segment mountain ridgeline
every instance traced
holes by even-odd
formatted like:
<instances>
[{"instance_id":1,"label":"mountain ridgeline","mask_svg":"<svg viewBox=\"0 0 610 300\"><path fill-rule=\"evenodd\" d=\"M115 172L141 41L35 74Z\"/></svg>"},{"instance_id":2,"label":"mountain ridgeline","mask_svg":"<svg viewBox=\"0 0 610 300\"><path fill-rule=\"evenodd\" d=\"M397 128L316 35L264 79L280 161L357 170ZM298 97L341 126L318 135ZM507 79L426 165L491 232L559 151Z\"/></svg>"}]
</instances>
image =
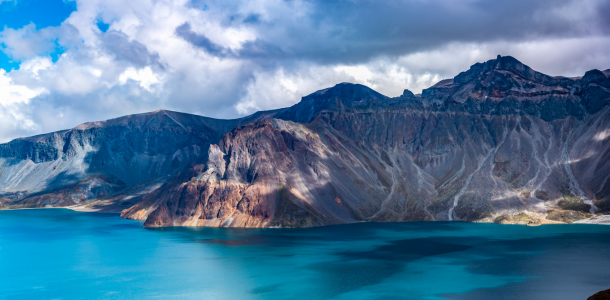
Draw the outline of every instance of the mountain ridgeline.
<instances>
[{"instance_id":1,"label":"mountain ridgeline","mask_svg":"<svg viewBox=\"0 0 610 300\"><path fill-rule=\"evenodd\" d=\"M0 146L0 206L5 208L70 206L122 212L122 217L145 220L145 227L180 226L250 227L306 227L367 221L387 222L452 220L531 224L593 220L610 210L610 71L591 70L579 78L553 77L537 72L510 56L476 64L452 79L444 80L416 95L407 90L399 97L389 98L363 85L344 83L310 94L292 107L259 113L237 120L219 120L168 111L160 111L81 125L71 130L16 140Z\"/></svg>"}]
</instances>

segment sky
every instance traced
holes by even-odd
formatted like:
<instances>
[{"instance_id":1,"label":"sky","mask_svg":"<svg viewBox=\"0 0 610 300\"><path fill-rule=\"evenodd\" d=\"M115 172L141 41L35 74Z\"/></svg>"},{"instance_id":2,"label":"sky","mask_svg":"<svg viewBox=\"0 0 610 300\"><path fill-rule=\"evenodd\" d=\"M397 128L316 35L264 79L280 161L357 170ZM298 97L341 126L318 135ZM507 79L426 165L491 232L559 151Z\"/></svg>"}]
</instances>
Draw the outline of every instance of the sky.
<instances>
[{"instance_id":1,"label":"sky","mask_svg":"<svg viewBox=\"0 0 610 300\"><path fill-rule=\"evenodd\" d=\"M103 120L130 114L166 109L219 118L237 118L259 111L291 106L309 93L343 82L364 84L388 96L399 96L405 88L417 93L443 79L453 77L473 64L495 58L498 54L513 56L536 70L550 75L581 76L590 69L610 69L610 0L383 0L262 0L256 1L146 0L0 0L0 143L11 139L71 128L85 122Z\"/></svg>"}]
</instances>

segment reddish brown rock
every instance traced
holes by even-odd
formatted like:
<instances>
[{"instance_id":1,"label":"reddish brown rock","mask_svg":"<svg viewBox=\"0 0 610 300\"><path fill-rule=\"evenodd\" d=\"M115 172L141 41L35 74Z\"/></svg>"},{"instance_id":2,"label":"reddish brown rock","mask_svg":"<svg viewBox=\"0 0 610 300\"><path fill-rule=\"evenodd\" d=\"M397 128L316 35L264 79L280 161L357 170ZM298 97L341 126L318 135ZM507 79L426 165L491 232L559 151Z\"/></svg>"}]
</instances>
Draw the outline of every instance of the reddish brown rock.
<instances>
[{"instance_id":1,"label":"reddish brown rock","mask_svg":"<svg viewBox=\"0 0 610 300\"><path fill-rule=\"evenodd\" d=\"M155 182L157 189L143 194L141 201L121 212L123 217L146 220L145 226L284 227L301 227L369 221L383 222L449 220L526 223L571 222L610 210L610 80L604 72L591 70L581 78L551 77L535 71L511 57L499 57L474 66L451 79L441 81L418 96L405 91L401 97L390 98L361 85L345 83L307 95L293 107L270 112L262 112L245 119L222 121L168 113L155 116L130 117L101 126L93 123L73 130L70 138L61 132L62 139L35 137L0 147L0 155L8 155L19 164L0 158L0 185L20 186L21 182L38 183L30 176L20 182L20 174L35 174L40 167L52 174L54 165L63 166L63 156L85 158L84 153L92 153L92 171L111 169L117 177L127 183L126 190L149 185L154 176L167 176ZM45 203L53 194L49 192L36 199L22 188L0 195L0 203ZM96 152L101 136L133 136L132 148L128 141L116 140ZM105 183L85 190L116 195L119 186ZM56 186L67 189L67 184L57 180ZM76 193L80 189L72 187L68 193Z\"/></svg>"}]
</instances>

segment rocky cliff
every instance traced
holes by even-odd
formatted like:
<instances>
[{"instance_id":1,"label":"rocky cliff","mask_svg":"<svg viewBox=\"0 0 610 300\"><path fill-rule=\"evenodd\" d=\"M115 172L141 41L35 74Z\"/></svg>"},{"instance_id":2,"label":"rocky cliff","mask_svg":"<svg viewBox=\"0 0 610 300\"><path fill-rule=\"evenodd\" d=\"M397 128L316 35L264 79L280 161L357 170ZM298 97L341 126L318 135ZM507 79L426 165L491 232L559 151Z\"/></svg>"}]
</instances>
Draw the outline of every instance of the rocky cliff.
<instances>
[{"instance_id":1,"label":"rocky cliff","mask_svg":"<svg viewBox=\"0 0 610 300\"><path fill-rule=\"evenodd\" d=\"M228 131L243 122L248 123L265 117L272 112L262 112L246 118L233 120L219 120L193 115L162 110L149 113L127 116L106 121L86 123L72 129L33 137L17 139L0 146L0 206L5 208L52 207L94 203L101 206L119 201L113 210L120 210L133 204L143 195L158 187L169 178L195 161L206 156L210 143L217 143L224 132Z\"/></svg>"},{"instance_id":2,"label":"rocky cliff","mask_svg":"<svg viewBox=\"0 0 610 300\"><path fill-rule=\"evenodd\" d=\"M201 152L188 152L191 159L182 159L159 188L145 194L140 201L122 212L123 217L146 220L145 226L300 227L368 221L456 220L532 224L575 221L590 218L610 211L610 85L609 72L593 70L578 78L552 77L535 71L513 58L500 57L478 64L450 79L444 80L416 95L406 90L401 97L387 97L361 85L345 83L304 96L301 102L289 108L265 113L209 130L199 128L197 132L209 132L198 139L189 139ZM45 144L48 150L38 150L25 141L18 141L8 150L1 150L30 165L38 165L65 155L66 151Z\"/></svg>"}]
</instances>

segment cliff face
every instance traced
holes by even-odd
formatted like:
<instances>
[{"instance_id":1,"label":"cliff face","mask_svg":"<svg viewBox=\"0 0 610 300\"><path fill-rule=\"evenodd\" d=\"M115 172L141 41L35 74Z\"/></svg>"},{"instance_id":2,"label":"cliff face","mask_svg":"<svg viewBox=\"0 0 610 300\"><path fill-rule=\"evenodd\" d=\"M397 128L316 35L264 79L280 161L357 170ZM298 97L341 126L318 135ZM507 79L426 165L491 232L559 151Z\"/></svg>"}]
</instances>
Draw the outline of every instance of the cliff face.
<instances>
[{"instance_id":1,"label":"cliff face","mask_svg":"<svg viewBox=\"0 0 610 300\"><path fill-rule=\"evenodd\" d=\"M295 227L367 221L455 220L509 222L513 223L572 222L608 210L610 169L608 165L610 126L610 80L602 71L589 71L581 78L552 77L536 72L511 57L501 57L472 67L450 80L445 80L416 96L407 91L401 97L389 98L360 85L342 84L305 96L301 102L275 116L281 120L270 120L238 128L224 135L219 145L210 148L208 163L190 169L188 178L162 187L146 207L157 207L147 218L145 226L170 226ZM123 216L133 215L134 207Z\"/></svg>"},{"instance_id":2,"label":"cliff face","mask_svg":"<svg viewBox=\"0 0 610 300\"><path fill-rule=\"evenodd\" d=\"M367 149L350 140L325 122L315 121L306 125L282 120L273 119L241 127L225 135L220 143L210 147L207 165L198 165L190 169L186 181L168 185L167 189L162 188L151 198L158 199L158 208L148 217L145 226L187 225L201 226L265 227L270 226L294 227L324 225L368 220L380 209L394 188L392 175L387 165L375 149ZM409 213L404 219L430 219L421 205L415 204L417 211ZM432 186L421 188L415 184L406 182L405 187L413 188L413 194L431 196Z\"/></svg>"},{"instance_id":3,"label":"cliff face","mask_svg":"<svg viewBox=\"0 0 610 300\"><path fill-rule=\"evenodd\" d=\"M106 121L86 123L70 130L15 140L0 146L0 206L16 208L23 207L36 207L65 206L79 204L89 200L133 200L122 204L128 207L134 199L155 188L176 173L207 154L209 143L217 143L223 133L232 129L243 121L247 122L266 117L266 112L248 118L233 120L219 120L169 111L161 110L155 112L123 117Z\"/></svg>"},{"instance_id":4,"label":"cliff face","mask_svg":"<svg viewBox=\"0 0 610 300\"><path fill-rule=\"evenodd\" d=\"M519 223L570 222L610 211L610 80L605 72L592 70L580 78L551 77L535 71L511 57L500 57L474 66L452 79L444 80L417 95L407 91L397 98L386 97L364 86L345 83L305 96L299 104L282 110L260 113L244 119L224 121L203 118L189 126L162 127L137 144L156 145L161 149L130 146L135 151L106 150L98 143L75 144L65 138L71 131L16 141L0 146L0 156L12 155L12 160L35 167L60 161L69 166L66 152L76 157L95 152L87 162L114 166L128 157L130 162L136 157L138 174L87 171L81 174L102 174L106 185L126 190L143 182L154 182L159 188L141 193L141 201L121 212L123 217L146 220L145 226L296 227L371 221L455 220ZM144 129L113 129L119 136L125 132L138 132L136 141ZM116 140L108 149L119 149L123 139L103 138L105 142ZM152 151L161 162L143 160L141 156ZM88 145L97 151L69 151ZM13 188L13 197L19 198L24 188ZM86 135L79 140L97 140ZM28 171L34 179L39 172Z\"/></svg>"}]
</instances>

